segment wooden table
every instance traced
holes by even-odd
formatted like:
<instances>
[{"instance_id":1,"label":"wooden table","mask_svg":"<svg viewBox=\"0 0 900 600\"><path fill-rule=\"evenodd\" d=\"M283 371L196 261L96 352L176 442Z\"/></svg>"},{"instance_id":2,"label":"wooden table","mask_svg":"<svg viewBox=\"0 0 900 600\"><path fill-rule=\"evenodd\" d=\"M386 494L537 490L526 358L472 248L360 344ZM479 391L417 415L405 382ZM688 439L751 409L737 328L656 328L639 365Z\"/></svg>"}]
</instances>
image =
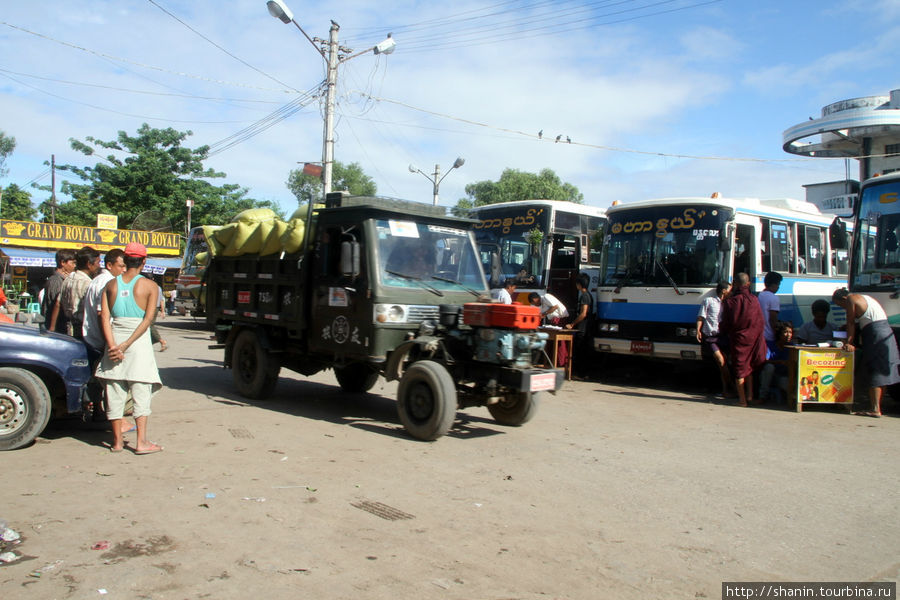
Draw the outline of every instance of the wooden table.
<instances>
[{"instance_id":1,"label":"wooden table","mask_svg":"<svg viewBox=\"0 0 900 600\"><path fill-rule=\"evenodd\" d=\"M550 367L559 368L557 361L559 344L562 343L568 343L569 352L565 367L566 379L571 381L571 371L573 359L574 334L571 330L551 329L542 328L539 330L549 335L547 345L551 362Z\"/></svg>"}]
</instances>

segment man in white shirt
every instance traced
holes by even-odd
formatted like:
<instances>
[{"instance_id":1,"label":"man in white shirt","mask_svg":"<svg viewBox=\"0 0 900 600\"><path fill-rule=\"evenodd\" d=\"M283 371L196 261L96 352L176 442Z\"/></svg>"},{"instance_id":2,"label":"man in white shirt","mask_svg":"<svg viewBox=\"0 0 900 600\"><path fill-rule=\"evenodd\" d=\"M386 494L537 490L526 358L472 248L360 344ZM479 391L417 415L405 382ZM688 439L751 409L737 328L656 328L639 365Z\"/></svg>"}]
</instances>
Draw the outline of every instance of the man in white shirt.
<instances>
[{"instance_id":1,"label":"man in white shirt","mask_svg":"<svg viewBox=\"0 0 900 600\"><path fill-rule=\"evenodd\" d=\"M758 299L763 312L764 322L764 336L769 353L776 351L776 339L775 330L778 320L778 315L780 311L780 302L776 294L780 287L783 277L778 273L773 271L766 274L764 281L765 289L759 294Z\"/></svg>"},{"instance_id":2,"label":"man in white shirt","mask_svg":"<svg viewBox=\"0 0 900 600\"><path fill-rule=\"evenodd\" d=\"M493 300L505 304L513 304L513 299L512 294L515 293L516 285L516 279L512 278L507 278L504 283L504 287L491 290L491 295Z\"/></svg>"},{"instance_id":3,"label":"man in white shirt","mask_svg":"<svg viewBox=\"0 0 900 600\"><path fill-rule=\"evenodd\" d=\"M830 311L830 305L828 301L821 299L813 302L811 307L813 316L813 320L807 322L795 331L794 338L803 343L816 344L824 342L830 342L834 335L835 326L827 320L828 315Z\"/></svg>"},{"instance_id":4,"label":"man in white shirt","mask_svg":"<svg viewBox=\"0 0 900 600\"><path fill-rule=\"evenodd\" d=\"M539 306L541 310L541 317L551 324L556 325L560 324L561 320L567 318L569 314L566 308L556 297L549 293L545 293L542 298L536 291L529 294L529 301L532 306Z\"/></svg>"}]
</instances>

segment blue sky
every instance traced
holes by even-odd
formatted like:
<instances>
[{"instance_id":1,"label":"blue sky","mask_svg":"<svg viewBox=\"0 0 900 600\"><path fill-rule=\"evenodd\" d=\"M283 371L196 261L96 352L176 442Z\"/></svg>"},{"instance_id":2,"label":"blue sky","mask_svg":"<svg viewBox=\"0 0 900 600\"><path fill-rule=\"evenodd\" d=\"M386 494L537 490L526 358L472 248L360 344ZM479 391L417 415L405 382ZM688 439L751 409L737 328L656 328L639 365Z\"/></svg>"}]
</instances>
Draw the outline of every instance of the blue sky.
<instances>
[{"instance_id":1,"label":"blue sky","mask_svg":"<svg viewBox=\"0 0 900 600\"><path fill-rule=\"evenodd\" d=\"M379 194L429 202L432 184L407 170L410 163L429 173L437 162L445 173L458 155L467 161L441 184L441 204L454 205L468 183L498 178L505 167L534 172L546 167L583 191L586 203L606 208L613 201L680 196L803 197L802 184L843 179L846 165L840 160L800 159L781 150L783 130L820 114L823 105L852 97L887 94L900 86L895 44L900 35L900 2L841 0L612 0L585 2L525 0L443 3L349 1L334 3L285 0L308 35L327 38L331 18L340 24L340 43L359 51L375 45L392 31L398 47L390 56L363 54L343 64L339 69L336 159L360 164L377 183ZM48 0L42 3L6 2L0 21L0 128L18 141L1 184L28 184L47 170L43 163L54 153L58 163L95 164L70 148L69 138L113 140L120 129L133 134L141 124L194 131L185 144L192 147L224 141L317 86L324 78L324 61L296 28L270 17L263 0L129 0ZM290 117L210 158L206 165L227 173L226 181L246 186L254 198L276 200L290 213L297 204L283 183L298 163L322 160L322 117L318 100ZM572 138L573 144L554 144L555 135Z\"/></svg>"}]
</instances>

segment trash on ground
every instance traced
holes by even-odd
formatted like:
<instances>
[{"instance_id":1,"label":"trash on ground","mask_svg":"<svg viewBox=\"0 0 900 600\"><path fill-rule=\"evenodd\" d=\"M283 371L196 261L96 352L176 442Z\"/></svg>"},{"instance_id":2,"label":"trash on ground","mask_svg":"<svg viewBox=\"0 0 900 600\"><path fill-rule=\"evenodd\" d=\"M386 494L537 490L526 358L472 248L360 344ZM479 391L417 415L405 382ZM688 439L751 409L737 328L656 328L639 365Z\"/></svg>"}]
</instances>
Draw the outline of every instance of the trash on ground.
<instances>
[{"instance_id":1,"label":"trash on ground","mask_svg":"<svg viewBox=\"0 0 900 600\"><path fill-rule=\"evenodd\" d=\"M0 562L5 563L10 563L15 561L21 558L12 552L5 552L0 554Z\"/></svg>"},{"instance_id":2,"label":"trash on ground","mask_svg":"<svg viewBox=\"0 0 900 600\"><path fill-rule=\"evenodd\" d=\"M94 543L91 547L92 550L106 550L110 548L110 542L105 540Z\"/></svg>"}]
</instances>

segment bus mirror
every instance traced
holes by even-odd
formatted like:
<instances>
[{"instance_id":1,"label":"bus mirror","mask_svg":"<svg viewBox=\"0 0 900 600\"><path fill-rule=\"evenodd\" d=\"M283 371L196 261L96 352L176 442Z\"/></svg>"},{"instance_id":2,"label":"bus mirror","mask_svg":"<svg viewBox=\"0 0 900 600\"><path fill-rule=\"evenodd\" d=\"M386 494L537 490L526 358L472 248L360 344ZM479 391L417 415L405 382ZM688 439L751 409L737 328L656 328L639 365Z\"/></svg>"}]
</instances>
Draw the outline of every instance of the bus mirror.
<instances>
[{"instance_id":1,"label":"bus mirror","mask_svg":"<svg viewBox=\"0 0 900 600\"><path fill-rule=\"evenodd\" d=\"M355 241L345 241L341 243L341 254L340 259L341 269L341 273L345 276L354 278L358 276L360 272L360 262L359 243Z\"/></svg>"},{"instance_id":2,"label":"bus mirror","mask_svg":"<svg viewBox=\"0 0 900 600\"><path fill-rule=\"evenodd\" d=\"M834 249L847 249L849 245L846 223L839 218L841 217L836 217L829 228L829 235L831 247Z\"/></svg>"},{"instance_id":3,"label":"bus mirror","mask_svg":"<svg viewBox=\"0 0 900 600\"><path fill-rule=\"evenodd\" d=\"M732 248L730 237L730 230L728 227L724 227L719 231L718 250L724 252L730 251Z\"/></svg>"},{"instance_id":4,"label":"bus mirror","mask_svg":"<svg viewBox=\"0 0 900 600\"><path fill-rule=\"evenodd\" d=\"M500 287L500 282L501 264L499 252L493 249L490 254L490 277L489 286L492 288Z\"/></svg>"}]
</instances>

